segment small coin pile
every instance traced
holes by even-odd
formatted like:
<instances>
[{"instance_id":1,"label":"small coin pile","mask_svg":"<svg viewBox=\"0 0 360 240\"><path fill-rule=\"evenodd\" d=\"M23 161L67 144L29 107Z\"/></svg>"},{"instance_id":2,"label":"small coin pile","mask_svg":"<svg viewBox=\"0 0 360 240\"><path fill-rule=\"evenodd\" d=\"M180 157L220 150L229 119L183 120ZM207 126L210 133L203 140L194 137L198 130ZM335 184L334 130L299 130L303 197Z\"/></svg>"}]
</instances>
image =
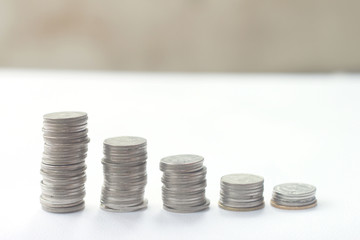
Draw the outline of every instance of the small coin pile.
<instances>
[{"instance_id":1,"label":"small coin pile","mask_svg":"<svg viewBox=\"0 0 360 240\"><path fill-rule=\"evenodd\" d=\"M42 193L40 197L40 201L43 209L49 212L62 213L75 212L83 209L84 205L86 173L85 174L86 166L85 161L87 154L89 139L87 135L87 114L82 112L58 112L44 115L43 131L44 145L44 149L40 171L42 176L41 185Z\"/></svg>"},{"instance_id":2,"label":"small coin pile","mask_svg":"<svg viewBox=\"0 0 360 240\"><path fill-rule=\"evenodd\" d=\"M139 137L124 136L122 137L118 137L106 139L103 145L104 157L102 160L104 176L104 184L102 188L101 205L100 205L103 210L115 212L127 212L136 211L147 207L147 201L144 197L145 187L147 183L146 163L147 157L147 143L146 139Z\"/></svg>"},{"instance_id":3,"label":"small coin pile","mask_svg":"<svg viewBox=\"0 0 360 240\"><path fill-rule=\"evenodd\" d=\"M222 177L220 184L221 187L219 205L222 208L226 210L237 211L248 211L260 209L264 207L264 200L263 196L264 184L264 178L256 175L248 174L230 174Z\"/></svg>"},{"instance_id":4,"label":"small coin pile","mask_svg":"<svg viewBox=\"0 0 360 240\"><path fill-rule=\"evenodd\" d=\"M163 158L160 162L160 170L163 171L162 184L163 182L162 192L163 206L165 210L178 213L188 213L201 211L208 208L210 203L205 194L205 189L207 185L206 178L207 169L203 164L204 158L197 155L189 155L185 154L183 155L176 155Z\"/></svg>"},{"instance_id":5,"label":"small coin pile","mask_svg":"<svg viewBox=\"0 0 360 240\"><path fill-rule=\"evenodd\" d=\"M311 185L302 183L284 183L286 184L281 184L274 187L273 192L271 203L272 206L282 209L293 210L297 210L311 208L316 206L317 202L315 195L316 191L315 187Z\"/></svg>"}]
</instances>

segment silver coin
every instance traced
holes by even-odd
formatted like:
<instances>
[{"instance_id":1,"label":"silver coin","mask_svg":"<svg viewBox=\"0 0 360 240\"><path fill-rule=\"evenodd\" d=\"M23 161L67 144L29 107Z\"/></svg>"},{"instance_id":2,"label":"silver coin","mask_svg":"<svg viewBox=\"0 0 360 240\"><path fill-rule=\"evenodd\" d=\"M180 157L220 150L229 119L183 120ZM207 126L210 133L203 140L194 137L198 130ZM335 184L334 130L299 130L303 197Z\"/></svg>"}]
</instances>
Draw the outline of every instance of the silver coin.
<instances>
[{"instance_id":1,"label":"silver coin","mask_svg":"<svg viewBox=\"0 0 360 240\"><path fill-rule=\"evenodd\" d=\"M250 211L258 209L264 205L263 191L264 189L263 185L264 181L263 177L251 174L246 174L243 173L239 174L229 174L222 177L220 183L221 190L220 191L220 195L219 206L225 210L238 211Z\"/></svg>"},{"instance_id":2,"label":"silver coin","mask_svg":"<svg viewBox=\"0 0 360 240\"><path fill-rule=\"evenodd\" d=\"M176 169L177 168L192 167L192 165L200 164L202 165L204 158L200 156L196 155L186 154L183 154L179 155L169 156L162 159L161 160L160 164L166 168L170 168L172 167Z\"/></svg>"},{"instance_id":3,"label":"silver coin","mask_svg":"<svg viewBox=\"0 0 360 240\"><path fill-rule=\"evenodd\" d=\"M205 193L205 189L207 185L206 180L206 169L203 165L204 158L197 155L183 154L181 155L176 155L163 158L160 162L160 169L163 173L162 181L163 185L162 190L162 197L164 208L169 211L183 213L200 211L208 208L209 202L206 198Z\"/></svg>"},{"instance_id":4,"label":"silver coin","mask_svg":"<svg viewBox=\"0 0 360 240\"><path fill-rule=\"evenodd\" d=\"M207 198L205 202L203 205L191 207L177 208L173 206L168 206L164 204L163 206L164 210L171 212L178 213L192 213L201 211L205 210L209 208L210 202Z\"/></svg>"},{"instance_id":5,"label":"silver coin","mask_svg":"<svg viewBox=\"0 0 360 240\"><path fill-rule=\"evenodd\" d=\"M70 203L65 204L65 203L56 204L50 203L49 202L45 200L40 196L40 203L43 205L50 206L56 208L64 208L69 207L76 206L84 202L84 200L80 200L76 202Z\"/></svg>"},{"instance_id":6,"label":"silver coin","mask_svg":"<svg viewBox=\"0 0 360 240\"><path fill-rule=\"evenodd\" d=\"M313 186L308 184L300 183L286 183L275 186L273 190L273 194L271 202L272 206L279 208L292 210L293 209L304 209L316 206L317 201L315 195L317 189Z\"/></svg>"},{"instance_id":7,"label":"silver coin","mask_svg":"<svg viewBox=\"0 0 360 240\"><path fill-rule=\"evenodd\" d=\"M129 153L120 153L122 154L114 153L104 152L104 155L108 158L120 161L123 160L127 160L137 158L146 158L147 156L147 152L145 151L138 151L140 152L133 153L127 154Z\"/></svg>"},{"instance_id":8,"label":"silver coin","mask_svg":"<svg viewBox=\"0 0 360 240\"><path fill-rule=\"evenodd\" d=\"M173 190L181 192L187 192L192 191L195 189L202 189L206 187L207 186L207 182L208 181L204 180L199 182L197 181L193 181L189 183L185 184L181 183L172 183L164 182L163 187L163 188L168 190L169 191Z\"/></svg>"},{"instance_id":9,"label":"silver coin","mask_svg":"<svg viewBox=\"0 0 360 240\"><path fill-rule=\"evenodd\" d=\"M146 144L141 146L121 147L107 146L109 145L104 144L103 147L103 153L106 155L110 154L111 155L133 155L146 152Z\"/></svg>"},{"instance_id":10,"label":"silver coin","mask_svg":"<svg viewBox=\"0 0 360 240\"><path fill-rule=\"evenodd\" d=\"M44 115L43 131L44 141L44 150L40 172L42 176L41 187L42 192L40 200L43 209L50 212L60 212L62 213L82 210L84 205L86 173L86 166L85 161L87 154L87 145L89 141L87 126L87 114L82 112L59 112Z\"/></svg>"},{"instance_id":11,"label":"silver coin","mask_svg":"<svg viewBox=\"0 0 360 240\"><path fill-rule=\"evenodd\" d=\"M147 157L146 144L146 139L138 137L129 137L118 137L106 139L103 145L103 149L104 157L101 162L102 162L104 175L104 183L101 195L101 208L108 211L121 212L135 211L147 207L147 200L145 201L144 197L145 187L147 183L146 164Z\"/></svg>"},{"instance_id":12,"label":"silver coin","mask_svg":"<svg viewBox=\"0 0 360 240\"><path fill-rule=\"evenodd\" d=\"M264 197L262 196L260 197L247 199L231 198L225 197L227 198L222 198L223 201L221 202L226 203L232 203L236 205L243 205L251 203L258 202L262 203L264 201ZM231 207L231 206L232 205L227 204L226 205ZM233 207L235 207L236 206L232 206Z\"/></svg>"},{"instance_id":13,"label":"silver coin","mask_svg":"<svg viewBox=\"0 0 360 240\"><path fill-rule=\"evenodd\" d=\"M173 198L180 199L178 200L185 199L201 198L205 197L205 189L195 192L193 192L186 194L181 194L177 192L173 193L169 192L163 192L163 197L170 198L170 197Z\"/></svg>"},{"instance_id":14,"label":"silver coin","mask_svg":"<svg viewBox=\"0 0 360 240\"><path fill-rule=\"evenodd\" d=\"M118 191L131 191L143 189L147 182L146 178L144 181L132 182L125 183L122 181L109 181L105 179L104 182L104 186L105 184L107 188L111 189L115 189Z\"/></svg>"},{"instance_id":15,"label":"silver coin","mask_svg":"<svg viewBox=\"0 0 360 240\"><path fill-rule=\"evenodd\" d=\"M83 135L75 135L63 137L64 136L59 137L55 136L43 136L44 141L48 144L50 143L50 146L53 142L56 143L61 143L59 144L65 143L69 143L67 142L74 143L85 142L89 139L88 138L87 134Z\"/></svg>"},{"instance_id":16,"label":"silver coin","mask_svg":"<svg viewBox=\"0 0 360 240\"><path fill-rule=\"evenodd\" d=\"M303 195L314 194L316 190L317 189L313 186L308 184L300 183L284 183L286 184L281 184L274 187L274 192L275 192L282 195L289 196L299 196Z\"/></svg>"},{"instance_id":17,"label":"silver coin","mask_svg":"<svg viewBox=\"0 0 360 240\"><path fill-rule=\"evenodd\" d=\"M260 198L263 196L263 191L255 193L249 194L243 194L234 192L224 193L221 189L220 196L220 197L234 199L241 199L245 200L249 199Z\"/></svg>"},{"instance_id":18,"label":"silver coin","mask_svg":"<svg viewBox=\"0 0 360 240\"><path fill-rule=\"evenodd\" d=\"M78 182L71 184L72 183L65 185L59 185L55 183L55 184L42 181L41 182L41 188L42 190L51 191L63 191L72 190L76 189L77 190L81 189L85 187L85 184L83 183L76 183Z\"/></svg>"},{"instance_id":19,"label":"silver coin","mask_svg":"<svg viewBox=\"0 0 360 240\"><path fill-rule=\"evenodd\" d=\"M125 192L126 191L118 191L117 189L109 188L108 186L104 186L102 187L102 191L104 194L120 196L124 198L129 197L140 196L144 194L145 193L144 189L140 189L135 191L134 190L130 190Z\"/></svg>"},{"instance_id":20,"label":"silver coin","mask_svg":"<svg viewBox=\"0 0 360 240\"><path fill-rule=\"evenodd\" d=\"M316 202L317 201L315 197L311 197L311 198L305 200L293 201L289 201L281 199L273 199L275 198L271 199L279 205L286 206L295 206L293 207L305 206L310 205Z\"/></svg>"},{"instance_id":21,"label":"silver coin","mask_svg":"<svg viewBox=\"0 0 360 240\"><path fill-rule=\"evenodd\" d=\"M49 145L45 143L44 146L44 152L48 153L49 154L59 154L63 153L65 154L74 153L79 151L83 151L88 149L87 144L81 144L63 145L58 145L52 146L54 145Z\"/></svg>"},{"instance_id":22,"label":"silver coin","mask_svg":"<svg viewBox=\"0 0 360 240\"><path fill-rule=\"evenodd\" d=\"M105 163L109 163L127 165L133 165L138 163L142 163L146 162L147 158L147 155L143 155L139 157L121 158L117 158L112 156L104 158L103 161Z\"/></svg>"},{"instance_id":23,"label":"silver coin","mask_svg":"<svg viewBox=\"0 0 360 240\"><path fill-rule=\"evenodd\" d=\"M44 125L42 129L43 131L43 135L47 135L66 134L75 134L79 132L82 132L87 129L87 123L83 123L80 125L73 126L65 125L61 126L49 125Z\"/></svg>"},{"instance_id":24,"label":"silver coin","mask_svg":"<svg viewBox=\"0 0 360 240\"><path fill-rule=\"evenodd\" d=\"M44 121L43 124L43 130L52 131L59 132L57 131L68 130L73 130L79 131L77 129L79 128L86 129L85 127L87 124L87 118L80 120L69 121L61 122L54 122Z\"/></svg>"},{"instance_id":25,"label":"silver coin","mask_svg":"<svg viewBox=\"0 0 360 240\"><path fill-rule=\"evenodd\" d=\"M117 164L113 162L106 162L103 160L102 162L104 171L107 172L114 171L118 173L123 173L130 174L135 172L137 173L146 171L146 162L147 161L133 164Z\"/></svg>"},{"instance_id":26,"label":"silver coin","mask_svg":"<svg viewBox=\"0 0 360 240\"><path fill-rule=\"evenodd\" d=\"M255 202L256 201L249 203L237 204L229 203L225 203L227 204L226 207L231 208L237 208L245 210L246 209L253 209L262 206L264 203L264 201L257 201Z\"/></svg>"},{"instance_id":27,"label":"silver coin","mask_svg":"<svg viewBox=\"0 0 360 240\"><path fill-rule=\"evenodd\" d=\"M42 158L42 163L47 164L45 165L60 166L76 164L79 164L85 161L87 155L86 154L80 157L58 158Z\"/></svg>"},{"instance_id":28,"label":"silver coin","mask_svg":"<svg viewBox=\"0 0 360 240\"><path fill-rule=\"evenodd\" d=\"M42 206L43 210L48 211L46 212L57 213L70 213L79 211L83 210L85 206L85 202L83 201L81 201L81 203L77 205L73 206L65 207L56 207L49 206L42 204Z\"/></svg>"},{"instance_id":29,"label":"silver coin","mask_svg":"<svg viewBox=\"0 0 360 240\"><path fill-rule=\"evenodd\" d=\"M121 206L112 205L113 208L110 207L101 203L100 207L105 211L114 212L118 213L131 212L141 210L147 208L148 203L147 199L144 199L144 200L140 205L136 206L123 207Z\"/></svg>"},{"instance_id":30,"label":"silver coin","mask_svg":"<svg viewBox=\"0 0 360 240\"><path fill-rule=\"evenodd\" d=\"M140 147L146 145L146 139L139 137L128 136L124 136L122 137L116 137L107 139L104 141L104 145L117 148L123 148L136 147Z\"/></svg>"},{"instance_id":31,"label":"silver coin","mask_svg":"<svg viewBox=\"0 0 360 240\"><path fill-rule=\"evenodd\" d=\"M82 119L87 117L87 114L84 112L53 112L55 113L50 113L46 114L43 116L44 120L52 121L56 122L60 122L76 120Z\"/></svg>"},{"instance_id":32,"label":"silver coin","mask_svg":"<svg viewBox=\"0 0 360 240\"><path fill-rule=\"evenodd\" d=\"M91 140L87 137L85 138L70 140L63 140L55 141L57 140L51 141L46 140L46 144L51 147L57 148L66 147L86 147L86 146L90 141Z\"/></svg>"},{"instance_id":33,"label":"silver coin","mask_svg":"<svg viewBox=\"0 0 360 240\"><path fill-rule=\"evenodd\" d=\"M42 194L41 197L42 201L49 203L46 205L50 206L56 204L72 204L76 202L80 201L85 197L85 193L79 193L79 194L63 197L53 197L48 195Z\"/></svg>"},{"instance_id":34,"label":"silver coin","mask_svg":"<svg viewBox=\"0 0 360 240\"><path fill-rule=\"evenodd\" d=\"M83 130L75 132L53 132L44 130L43 137L52 138L78 138L82 137L87 136L88 132L88 130L89 129L85 128Z\"/></svg>"},{"instance_id":35,"label":"silver coin","mask_svg":"<svg viewBox=\"0 0 360 240\"><path fill-rule=\"evenodd\" d=\"M263 177L251 174L245 174L241 173L243 174L232 174L226 175L221 178L221 182L224 184L235 185L249 185L262 184L264 181Z\"/></svg>"},{"instance_id":36,"label":"silver coin","mask_svg":"<svg viewBox=\"0 0 360 240\"><path fill-rule=\"evenodd\" d=\"M302 195L298 196L287 196L275 193L274 191L272 197L275 199L285 199L289 201L296 201L300 200L307 199L314 197L315 196L314 192L313 194Z\"/></svg>"}]
</instances>

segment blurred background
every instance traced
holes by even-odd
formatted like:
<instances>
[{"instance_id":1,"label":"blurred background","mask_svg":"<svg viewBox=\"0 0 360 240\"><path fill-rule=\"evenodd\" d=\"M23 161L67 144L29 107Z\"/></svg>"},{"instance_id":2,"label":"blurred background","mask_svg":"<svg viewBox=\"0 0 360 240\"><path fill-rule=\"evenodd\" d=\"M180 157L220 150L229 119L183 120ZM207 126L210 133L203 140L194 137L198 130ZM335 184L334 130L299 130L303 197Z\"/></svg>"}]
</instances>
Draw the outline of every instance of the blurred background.
<instances>
[{"instance_id":1,"label":"blurred background","mask_svg":"<svg viewBox=\"0 0 360 240\"><path fill-rule=\"evenodd\" d=\"M360 0L271 0L263 1L241 0L99 0L0 0L0 68L35 68L97 70L148 71L190 71L221 72L332 72L337 71L356 72L360 70Z\"/></svg>"}]
</instances>

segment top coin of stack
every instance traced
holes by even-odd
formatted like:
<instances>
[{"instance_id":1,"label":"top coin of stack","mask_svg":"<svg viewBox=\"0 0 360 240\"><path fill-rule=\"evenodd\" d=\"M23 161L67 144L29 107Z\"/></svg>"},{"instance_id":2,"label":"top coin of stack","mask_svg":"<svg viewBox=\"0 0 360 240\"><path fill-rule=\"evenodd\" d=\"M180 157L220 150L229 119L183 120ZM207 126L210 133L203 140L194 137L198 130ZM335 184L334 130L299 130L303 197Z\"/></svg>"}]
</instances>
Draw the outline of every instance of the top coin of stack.
<instances>
[{"instance_id":1,"label":"top coin of stack","mask_svg":"<svg viewBox=\"0 0 360 240\"><path fill-rule=\"evenodd\" d=\"M62 213L78 211L84 208L85 184L86 178L85 169L86 171L85 159L87 155L87 145L89 141L87 126L87 114L82 112L58 112L44 115L43 135L45 143L41 167L41 172L43 179L41 182L42 193L40 200L43 209L50 212L55 212Z\"/></svg>"},{"instance_id":2,"label":"top coin of stack","mask_svg":"<svg viewBox=\"0 0 360 240\"><path fill-rule=\"evenodd\" d=\"M297 210L311 208L316 206L317 202L315 195L316 191L315 187L311 185L302 183L284 183L286 184L281 184L274 187L273 192L271 203L272 206L282 209L293 210Z\"/></svg>"},{"instance_id":3,"label":"top coin of stack","mask_svg":"<svg viewBox=\"0 0 360 240\"><path fill-rule=\"evenodd\" d=\"M176 155L163 158L160 163L160 170L163 171L162 183L163 183L162 191L163 205L164 209L172 212L183 213L187 213L201 211L208 208L210 203L208 199L205 198L206 178L206 168L203 164L204 158L200 156L184 154L185 155Z\"/></svg>"},{"instance_id":4,"label":"top coin of stack","mask_svg":"<svg viewBox=\"0 0 360 240\"><path fill-rule=\"evenodd\" d=\"M129 212L139 210L147 207L147 201L144 197L145 188L147 181L146 167L147 153L146 147L147 143L145 138L125 136L106 139L104 142L104 157L102 160L104 175L104 184L102 189L101 208L104 210L115 212Z\"/></svg>"},{"instance_id":5,"label":"top coin of stack","mask_svg":"<svg viewBox=\"0 0 360 240\"><path fill-rule=\"evenodd\" d=\"M221 177L221 188L219 204L220 207L226 210L237 211L248 211L260 209L264 207L264 203L263 192L264 188L263 185L264 181L263 177L255 175L249 174L231 174Z\"/></svg>"}]
</instances>

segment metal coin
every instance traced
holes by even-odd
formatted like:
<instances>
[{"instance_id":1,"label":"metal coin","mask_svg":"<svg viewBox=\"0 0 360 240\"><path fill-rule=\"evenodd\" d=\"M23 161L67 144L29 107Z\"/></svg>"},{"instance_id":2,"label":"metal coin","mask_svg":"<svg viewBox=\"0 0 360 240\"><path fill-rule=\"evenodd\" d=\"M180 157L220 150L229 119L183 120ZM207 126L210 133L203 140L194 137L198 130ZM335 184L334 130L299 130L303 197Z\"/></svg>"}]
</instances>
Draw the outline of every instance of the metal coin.
<instances>
[{"instance_id":1,"label":"metal coin","mask_svg":"<svg viewBox=\"0 0 360 240\"><path fill-rule=\"evenodd\" d=\"M271 205L274 207L281 209L288 210L302 210L316 207L317 206L317 202L316 201L313 203L309 205L301 206L288 206L280 205L273 201L271 201Z\"/></svg>"},{"instance_id":2,"label":"metal coin","mask_svg":"<svg viewBox=\"0 0 360 240\"><path fill-rule=\"evenodd\" d=\"M245 174L241 173L243 174L232 174L226 175L221 178L221 182L222 184L231 185L256 185L261 184L264 182L264 178L263 177L251 174Z\"/></svg>"},{"instance_id":3,"label":"metal coin","mask_svg":"<svg viewBox=\"0 0 360 240\"><path fill-rule=\"evenodd\" d=\"M259 210L264 208L265 204L263 203L260 205L255 207L247 208L241 208L235 207L237 208L231 207L229 207L224 205L220 202L218 203L219 207L220 207L225 210L232 211L241 211L239 212L245 211L243 212L250 211Z\"/></svg>"},{"instance_id":4,"label":"metal coin","mask_svg":"<svg viewBox=\"0 0 360 240\"><path fill-rule=\"evenodd\" d=\"M164 210L171 212L178 213L193 213L205 210L209 208L210 202L207 198L205 202L203 205L191 207L181 208L173 208L173 206L171 206L163 205Z\"/></svg>"},{"instance_id":5,"label":"metal coin","mask_svg":"<svg viewBox=\"0 0 360 240\"><path fill-rule=\"evenodd\" d=\"M44 150L40 172L42 176L41 187L42 193L40 198L40 202L44 210L51 212L57 212L62 213L78 211L84 209L85 186L86 176L85 172L86 168L85 160L87 155L87 145L89 141L87 126L87 114L82 112L58 112L44 115L44 124L43 128L44 144Z\"/></svg>"},{"instance_id":6,"label":"metal coin","mask_svg":"<svg viewBox=\"0 0 360 240\"><path fill-rule=\"evenodd\" d=\"M203 165L204 158L197 155L184 154L182 155L176 155L163 158L160 162L160 170L163 171L163 176L161 180L163 184L162 191L162 197L164 209L169 211L181 213L187 213L200 211L208 208L209 202L206 198L205 193L205 189L207 185L206 180L206 169Z\"/></svg>"},{"instance_id":7,"label":"metal coin","mask_svg":"<svg viewBox=\"0 0 360 240\"><path fill-rule=\"evenodd\" d=\"M315 195L316 191L315 187L311 185L302 183L284 183L286 184L281 184L274 187L273 192L271 203L272 206L279 208L291 210L294 209L305 209L315 207L317 202Z\"/></svg>"},{"instance_id":8,"label":"metal coin","mask_svg":"<svg viewBox=\"0 0 360 240\"><path fill-rule=\"evenodd\" d=\"M146 139L139 137L128 136L125 136L121 137L116 137L107 139L104 141L104 145L116 148L126 148L124 149L133 148L144 147L142 146L146 145Z\"/></svg>"},{"instance_id":9,"label":"metal coin","mask_svg":"<svg viewBox=\"0 0 360 240\"><path fill-rule=\"evenodd\" d=\"M71 121L83 119L87 118L87 114L84 112L53 112L55 113L50 113L46 114L43 116L44 120L51 122L60 122L62 123L67 121Z\"/></svg>"},{"instance_id":10,"label":"metal coin","mask_svg":"<svg viewBox=\"0 0 360 240\"><path fill-rule=\"evenodd\" d=\"M146 139L138 137L127 137L118 137L106 139L104 142L103 148L104 157L101 162L102 162L104 175L104 183L101 196L101 208L106 211L123 212L135 211L147 207L147 202L144 198L145 187L147 183L146 164L147 156L146 143Z\"/></svg>"},{"instance_id":11,"label":"metal coin","mask_svg":"<svg viewBox=\"0 0 360 240\"><path fill-rule=\"evenodd\" d=\"M144 199L143 203L137 206L124 207L120 206L111 206L115 208L112 208L106 205L102 204L100 205L101 209L103 209L105 211L120 213L130 212L137 211L147 208L148 202L148 200L146 199Z\"/></svg>"},{"instance_id":12,"label":"metal coin","mask_svg":"<svg viewBox=\"0 0 360 240\"><path fill-rule=\"evenodd\" d=\"M64 207L53 207L42 204L42 209L48 212L55 213L70 213L79 211L83 210L85 206L85 202L83 201L79 204L74 206Z\"/></svg>"},{"instance_id":13,"label":"metal coin","mask_svg":"<svg viewBox=\"0 0 360 240\"><path fill-rule=\"evenodd\" d=\"M246 174L242 173L240 174L229 174L222 177L220 183L221 190L220 191L220 195L219 206L225 210L238 211L247 211L256 210L263 207L264 205L263 191L264 189L263 185L264 181L263 177L251 174Z\"/></svg>"},{"instance_id":14,"label":"metal coin","mask_svg":"<svg viewBox=\"0 0 360 240\"><path fill-rule=\"evenodd\" d=\"M274 187L274 192L286 196L300 196L304 195L315 194L316 190L317 189L313 186L308 184L300 183L284 183L286 184L281 184Z\"/></svg>"}]
</instances>

